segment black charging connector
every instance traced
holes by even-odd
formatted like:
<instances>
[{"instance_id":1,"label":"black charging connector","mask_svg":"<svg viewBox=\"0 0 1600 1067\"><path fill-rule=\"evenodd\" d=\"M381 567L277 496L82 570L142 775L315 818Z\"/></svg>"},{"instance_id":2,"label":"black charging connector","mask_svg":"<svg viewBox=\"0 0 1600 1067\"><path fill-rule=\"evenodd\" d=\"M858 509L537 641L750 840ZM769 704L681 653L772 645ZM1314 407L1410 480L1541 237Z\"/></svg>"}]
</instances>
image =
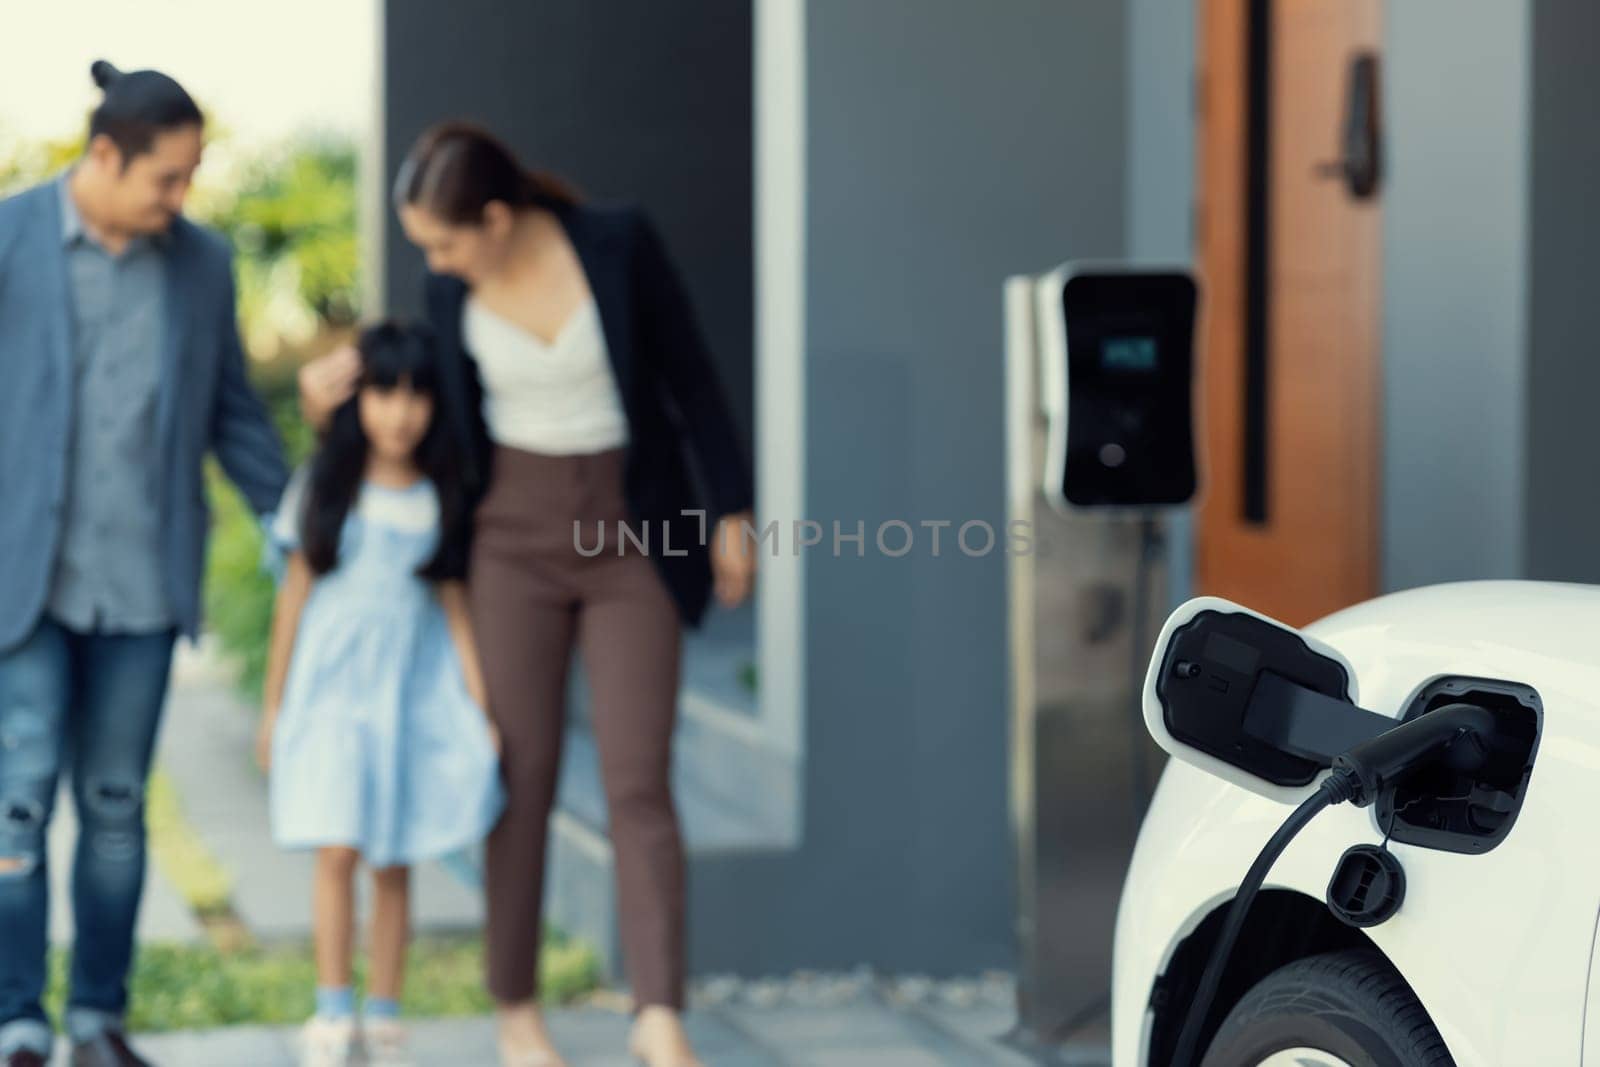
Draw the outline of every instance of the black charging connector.
<instances>
[{"instance_id":1,"label":"black charging connector","mask_svg":"<svg viewBox=\"0 0 1600 1067\"><path fill-rule=\"evenodd\" d=\"M1351 801L1361 808L1370 805L1395 781L1435 755L1454 770L1469 771L1480 768L1489 756L1488 740L1496 731L1495 716L1488 709L1472 704L1457 703L1441 707L1359 744L1334 759L1332 765L1335 771L1345 770L1357 777L1361 792Z\"/></svg>"},{"instance_id":2,"label":"black charging connector","mask_svg":"<svg viewBox=\"0 0 1600 1067\"><path fill-rule=\"evenodd\" d=\"M1484 763L1496 724L1492 712L1472 704L1451 704L1406 722L1357 744L1332 760L1332 771L1309 798L1301 803L1268 841L1242 880L1197 988L1175 1048L1172 1067L1195 1067L1195 1050L1223 972L1252 903L1271 868L1288 843L1325 808L1347 801L1363 808L1372 804L1383 790L1418 768L1441 761L1467 771Z\"/></svg>"}]
</instances>

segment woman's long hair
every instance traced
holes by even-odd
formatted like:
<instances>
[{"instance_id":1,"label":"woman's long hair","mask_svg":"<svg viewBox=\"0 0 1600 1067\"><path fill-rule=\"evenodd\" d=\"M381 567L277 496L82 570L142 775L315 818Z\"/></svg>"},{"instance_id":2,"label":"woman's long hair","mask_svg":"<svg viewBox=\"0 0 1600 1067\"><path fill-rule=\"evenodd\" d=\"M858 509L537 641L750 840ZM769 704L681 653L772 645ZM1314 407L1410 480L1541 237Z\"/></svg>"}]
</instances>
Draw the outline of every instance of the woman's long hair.
<instances>
[{"instance_id":1,"label":"woman's long hair","mask_svg":"<svg viewBox=\"0 0 1600 1067\"><path fill-rule=\"evenodd\" d=\"M411 206L423 208L440 220L451 225L481 225L486 205L497 200L514 209L532 207L558 208L575 204L580 198L569 184L547 173L525 168L504 143L481 127L465 122L448 122L431 127L418 138L399 167L393 193L396 208Z\"/></svg>"},{"instance_id":2,"label":"woman's long hair","mask_svg":"<svg viewBox=\"0 0 1600 1067\"><path fill-rule=\"evenodd\" d=\"M365 329L358 340L363 369L356 393L334 412L311 466L307 497L300 520L302 549L314 573L323 575L337 567L341 532L365 479L369 445L358 414L362 388L391 388L402 385L435 398L433 417L413 460L435 488L440 507L440 541L434 556L417 571L419 576L432 581L461 579L466 571L469 508L453 446L457 436L448 431L444 406L438 403L439 349L431 331L424 326L383 322Z\"/></svg>"}]
</instances>

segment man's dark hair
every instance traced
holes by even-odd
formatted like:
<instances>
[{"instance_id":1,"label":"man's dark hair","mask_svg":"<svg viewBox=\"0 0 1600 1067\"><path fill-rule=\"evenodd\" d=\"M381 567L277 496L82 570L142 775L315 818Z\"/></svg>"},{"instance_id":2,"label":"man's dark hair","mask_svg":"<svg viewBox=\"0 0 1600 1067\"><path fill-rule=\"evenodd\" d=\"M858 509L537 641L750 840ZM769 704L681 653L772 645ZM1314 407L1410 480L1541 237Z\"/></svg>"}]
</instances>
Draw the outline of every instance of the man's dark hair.
<instances>
[{"instance_id":1,"label":"man's dark hair","mask_svg":"<svg viewBox=\"0 0 1600 1067\"><path fill-rule=\"evenodd\" d=\"M89 141L103 134L111 139L120 152L124 171L136 156L149 152L159 134L189 125L203 126L203 116L197 104L176 80L157 71L145 70L124 73L105 60L97 60L90 67L91 76L104 95L103 102L92 112L89 129Z\"/></svg>"}]
</instances>

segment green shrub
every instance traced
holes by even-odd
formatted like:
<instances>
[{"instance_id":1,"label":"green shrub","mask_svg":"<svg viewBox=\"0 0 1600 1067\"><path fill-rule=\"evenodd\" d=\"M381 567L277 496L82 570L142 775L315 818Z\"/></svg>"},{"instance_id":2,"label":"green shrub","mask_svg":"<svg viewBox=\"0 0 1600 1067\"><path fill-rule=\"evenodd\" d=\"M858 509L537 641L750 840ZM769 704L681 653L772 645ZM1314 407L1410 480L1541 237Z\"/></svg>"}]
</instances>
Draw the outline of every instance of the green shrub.
<instances>
[{"instance_id":1,"label":"green shrub","mask_svg":"<svg viewBox=\"0 0 1600 1067\"><path fill-rule=\"evenodd\" d=\"M276 582L264 565L264 538L257 518L214 461L208 462L207 479L213 519L205 579L206 628L216 634L225 652L240 663L240 686L251 700L259 701L264 677ZM291 464L302 463L311 451L314 435L300 417L292 380L268 380L257 384L271 410Z\"/></svg>"}]
</instances>

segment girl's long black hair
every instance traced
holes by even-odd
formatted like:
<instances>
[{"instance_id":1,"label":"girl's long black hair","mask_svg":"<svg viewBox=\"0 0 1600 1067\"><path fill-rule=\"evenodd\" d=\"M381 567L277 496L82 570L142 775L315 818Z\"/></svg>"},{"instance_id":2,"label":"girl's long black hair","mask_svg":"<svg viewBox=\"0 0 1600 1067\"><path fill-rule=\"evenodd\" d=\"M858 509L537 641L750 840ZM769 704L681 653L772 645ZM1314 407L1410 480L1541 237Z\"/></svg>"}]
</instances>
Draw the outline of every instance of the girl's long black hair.
<instances>
[{"instance_id":1,"label":"girl's long black hair","mask_svg":"<svg viewBox=\"0 0 1600 1067\"><path fill-rule=\"evenodd\" d=\"M358 417L360 389L405 386L435 398L433 418L413 457L418 468L433 484L440 504L440 540L436 553L417 573L430 581L459 580L465 576L469 535L469 502L459 476L460 465L454 452L457 435L450 432L443 406L437 402L440 352L432 332L426 326L385 322L364 329L358 341L363 370L356 393L334 412L312 463L306 500L300 517L302 549L314 573L324 574L336 568L341 532L365 478L369 444Z\"/></svg>"}]
</instances>

